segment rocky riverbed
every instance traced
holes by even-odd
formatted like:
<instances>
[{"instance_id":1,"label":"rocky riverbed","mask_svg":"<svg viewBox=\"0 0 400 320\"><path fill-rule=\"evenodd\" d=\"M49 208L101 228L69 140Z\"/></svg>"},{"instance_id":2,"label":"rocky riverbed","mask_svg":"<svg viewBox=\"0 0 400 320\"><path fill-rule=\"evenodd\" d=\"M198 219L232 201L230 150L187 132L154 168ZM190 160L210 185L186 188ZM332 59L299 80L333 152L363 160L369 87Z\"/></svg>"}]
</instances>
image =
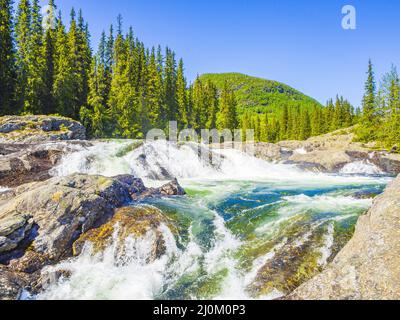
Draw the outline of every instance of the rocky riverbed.
<instances>
[{"instance_id":1,"label":"rocky riverbed","mask_svg":"<svg viewBox=\"0 0 400 320\"><path fill-rule=\"evenodd\" d=\"M67 119L55 117L33 117L6 117L0 119L0 132L2 144L0 144L0 185L8 187L0 193L0 299L18 299L23 289L27 289L33 292L38 292L48 280L41 271L44 267L52 265L77 253L81 247L82 239L93 238L96 228L112 228L114 224L122 221L131 227L120 236L127 238L132 231L141 236L152 228L156 229L159 222L163 217L161 213L153 213L134 212L125 206L134 201L155 197L184 195L185 191L179 185L178 181L174 180L158 188L146 188L142 180L130 175L122 175L114 177L105 177L98 175L74 174L64 177L52 177L50 171L59 161L63 155L74 151L77 147L90 146L91 142L85 140L85 129L78 123ZM98 242L107 240L103 232ZM155 245L161 247L160 239L157 239Z\"/></svg>"},{"instance_id":2,"label":"rocky riverbed","mask_svg":"<svg viewBox=\"0 0 400 320\"><path fill-rule=\"evenodd\" d=\"M19 299L28 292L34 295L51 288L43 298L56 297L54 284L60 279L71 279L72 284L80 281L79 265L89 251L92 256L113 258L112 266L130 265L130 259L140 258L140 269L148 276L168 269L176 277L176 283L169 278L163 286L173 286L161 298L201 297L225 297L218 292L220 285L232 288L228 298L242 290L240 297L258 297L264 293L270 298L286 296L290 299L400 299L400 275L398 271L400 217L400 179L395 180L381 196L377 197L368 213L359 219L354 236L349 242L348 224L370 205L370 198L381 192L381 182L362 177L347 180L346 175L357 174L360 168L373 176L384 172L394 175L400 172L400 155L353 143L351 129L303 141L287 141L276 144L259 143L255 145L255 156L268 162L224 152L217 167L206 167L196 158L192 146L177 148L173 166L163 165L163 146L156 144L139 149L141 144L136 142L113 146L102 154L95 153L107 145L86 140L84 128L76 122L58 116L0 117L0 186L4 187L0 193L0 299ZM231 174L229 181L243 178L240 172L249 160L254 174L250 181L264 176L268 183L242 182L238 185L221 181L221 174ZM206 179L215 174L215 180L185 182L191 199L184 197L186 193L176 178L195 177L199 174ZM148 188L142 178L168 180L160 186ZM126 174L126 160L136 171L143 170L144 177ZM102 175L104 168L98 163L117 168L114 174ZM130 252L137 245L134 239L145 239L145 253L139 245L135 253ZM69 167L69 161L83 162L82 168ZM278 236L270 238L268 229L275 226ZM313 173L342 173L343 176L318 175ZM197 269L194 274L186 274L184 267ZM216 198L211 191L216 188L223 190ZM219 200L224 192L233 193L228 198ZM288 174L296 181L286 181ZM236 269L240 266L244 268L243 274ZM166 265L168 256L174 262ZM141 296L135 292L127 297ZM107 160L107 152L114 155ZM197 271L198 264L206 264ZM275 166L270 163L289 164ZM293 165L302 170L291 169Z\"/></svg>"},{"instance_id":3,"label":"rocky riverbed","mask_svg":"<svg viewBox=\"0 0 400 320\"><path fill-rule=\"evenodd\" d=\"M358 173L362 170L366 171L372 174L377 173L386 173L396 175L400 173L400 154L395 152L395 149L391 152L377 148L376 143L364 144L355 141L355 135L352 128L348 128L324 135L311 138L305 141L282 141L276 144L259 142L253 145L245 144L235 144L235 148L241 150L254 152L255 156L261 159L272 162L296 165L300 169L313 172L334 173L342 173L347 174ZM232 144L225 144L223 148L233 148Z\"/></svg>"}]
</instances>

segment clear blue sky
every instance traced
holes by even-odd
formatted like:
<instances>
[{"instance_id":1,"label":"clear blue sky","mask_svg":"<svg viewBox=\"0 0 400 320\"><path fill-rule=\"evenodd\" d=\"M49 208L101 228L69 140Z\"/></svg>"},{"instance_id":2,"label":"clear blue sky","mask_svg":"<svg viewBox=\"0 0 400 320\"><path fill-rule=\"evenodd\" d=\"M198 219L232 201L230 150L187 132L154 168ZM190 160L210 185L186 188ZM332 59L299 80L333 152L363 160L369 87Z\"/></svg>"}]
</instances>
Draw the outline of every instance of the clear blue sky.
<instances>
[{"instance_id":1,"label":"clear blue sky","mask_svg":"<svg viewBox=\"0 0 400 320\"><path fill-rule=\"evenodd\" d=\"M324 103L329 98L339 94L345 95L355 106L360 105L368 59L372 59L378 76L389 69L392 62L400 67L400 1L396 0L255 0L87 0L55 0L67 20L71 6L83 9L85 19L89 22L93 45L97 46L98 39L103 29L114 23L119 12L123 15L125 31L131 24L137 36L148 46L160 44L170 46L184 60L189 81L193 80L197 74L212 72L240 72L286 83ZM343 30L341 26L341 8L347 4L354 5L357 10L357 31Z\"/></svg>"}]
</instances>

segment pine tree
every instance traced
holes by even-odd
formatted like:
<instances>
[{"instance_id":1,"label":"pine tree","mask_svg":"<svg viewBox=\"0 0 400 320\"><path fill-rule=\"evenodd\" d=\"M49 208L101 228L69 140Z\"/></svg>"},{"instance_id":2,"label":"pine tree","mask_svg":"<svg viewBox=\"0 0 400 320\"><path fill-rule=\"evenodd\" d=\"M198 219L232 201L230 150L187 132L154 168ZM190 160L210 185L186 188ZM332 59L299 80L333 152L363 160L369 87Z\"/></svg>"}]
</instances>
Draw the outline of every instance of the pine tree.
<instances>
[{"instance_id":1,"label":"pine tree","mask_svg":"<svg viewBox=\"0 0 400 320\"><path fill-rule=\"evenodd\" d=\"M362 106L363 110L362 112L361 127L358 133L359 138L364 141L374 140L376 137L375 133L377 123L376 112L376 86L372 63L371 60L369 62L367 76L368 74L367 80L365 86L365 93L363 99Z\"/></svg>"},{"instance_id":2,"label":"pine tree","mask_svg":"<svg viewBox=\"0 0 400 320\"><path fill-rule=\"evenodd\" d=\"M388 127L388 147L392 148L391 147L396 144L400 143L400 86L400 82L399 77L392 79L389 93L388 106L390 111L389 114L390 114L387 125Z\"/></svg>"},{"instance_id":3,"label":"pine tree","mask_svg":"<svg viewBox=\"0 0 400 320\"><path fill-rule=\"evenodd\" d=\"M54 87L53 89L54 93L54 97L56 104L56 110L58 114L70 117L74 115L74 109L70 110L76 103L76 91L73 66L70 59L70 52L71 52L69 43L64 24L63 24L60 13L58 18L56 31L55 54L55 64Z\"/></svg>"},{"instance_id":4,"label":"pine tree","mask_svg":"<svg viewBox=\"0 0 400 320\"><path fill-rule=\"evenodd\" d=\"M27 85L25 89L25 95L24 112L35 114L42 114L45 108L46 90L46 86L44 82L45 66L45 62L43 54L43 37L42 18L40 12L39 0L33 0L31 12L31 20L30 35L28 45L28 50L26 58L27 64Z\"/></svg>"},{"instance_id":5,"label":"pine tree","mask_svg":"<svg viewBox=\"0 0 400 320\"><path fill-rule=\"evenodd\" d=\"M177 73L176 66L175 53L168 48L166 48L166 56L164 72L165 99L166 107L166 113L167 121L173 121L177 120L178 111L176 91Z\"/></svg>"},{"instance_id":6,"label":"pine tree","mask_svg":"<svg viewBox=\"0 0 400 320\"><path fill-rule=\"evenodd\" d=\"M217 128L220 130L228 129L231 130L237 129L238 125L237 110L237 104L235 96L233 90L230 89L227 82L225 82L223 89L221 93L220 104L220 110L217 121Z\"/></svg>"},{"instance_id":7,"label":"pine tree","mask_svg":"<svg viewBox=\"0 0 400 320\"><path fill-rule=\"evenodd\" d=\"M309 116L308 110L303 110L302 114L301 115L300 135L300 140L304 140L308 139L311 135L310 117Z\"/></svg>"},{"instance_id":8,"label":"pine tree","mask_svg":"<svg viewBox=\"0 0 400 320\"><path fill-rule=\"evenodd\" d=\"M217 125L217 118L219 110L218 91L218 90L214 84L210 81L208 81L205 85L204 89L205 91L205 106L207 109L207 114L206 112L207 120L206 118L205 128L210 129L216 129Z\"/></svg>"},{"instance_id":9,"label":"pine tree","mask_svg":"<svg viewBox=\"0 0 400 320\"><path fill-rule=\"evenodd\" d=\"M18 110L22 110L24 106L27 93L28 84L29 60L29 51L31 31L31 18L32 20L31 6L29 0L21 0L18 6L17 13L15 30L16 40L16 44L18 49L17 56L17 68L18 72L17 91L17 105Z\"/></svg>"},{"instance_id":10,"label":"pine tree","mask_svg":"<svg viewBox=\"0 0 400 320\"><path fill-rule=\"evenodd\" d=\"M15 52L12 34L13 34L13 23L12 16L13 8L12 10L13 0L0 0L0 41L1 39L0 51L0 115L10 114L15 112L16 69L15 68Z\"/></svg>"},{"instance_id":11,"label":"pine tree","mask_svg":"<svg viewBox=\"0 0 400 320\"><path fill-rule=\"evenodd\" d=\"M268 113L265 113L261 118L261 129L260 140L263 142L268 142L268 134L269 126Z\"/></svg>"},{"instance_id":12,"label":"pine tree","mask_svg":"<svg viewBox=\"0 0 400 320\"><path fill-rule=\"evenodd\" d=\"M181 59L180 58L177 74L176 89L177 105L178 111L179 127L180 129L187 128L189 124L188 110L187 110L186 81L184 74L183 60Z\"/></svg>"},{"instance_id":13,"label":"pine tree","mask_svg":"<svg viewBox=\"0 0 400 320\"><path fill-rule=\"evenodd\" d=\"M57 110L56 109L56 102L55 98L53 94L55 71L55 51L56 37L57 33L53 28L56 21L55 14L56 7L53 0L50 0L49 4L49 8L47 24L45 24L45 28L44 33L45 33L42 50L43 61L44 67L43 76L43 80L44 88L42 106L43 110L42 110L44 114L55 114Z\"/></svg>"},{"instance_id":14,"label":"pine tree","mask_svg":"<svg viewBox=\"0 0 400 320\"><path fill-rule=\"evenodd\" d=\"M78 51L77 64L81 82L80 82L79 86L78 97L78 108L85 106L88 98L89 90L89 76L91 68L92 58L92 54L90 44L90 35L88 25L84 20L82 10L79 9L77 30L78 34L77 39ZM78 113L74 116L78 117Z\"/></svg>"},{"instance_id":15,"label":"pine tree","mask_svg":"<svg viewBox=\"0 0 400 320\"><path fill-rule=\"evenodd\" d=\"M107 90L105 75L106 75L104 63L101 63L101 58L98 56L93 59L89 85L90 90L88 97L87 107L81 107L80 116L83 122L89 130L92 137L96 138L107 137L109 133L110 125L109 127L110 121L105 91Z\"/></svg>"},{"instance_id":16,"label":"pine tree","mask_svg":"<svg viewBox=\"0 0 400 320\"><path fill-rule=\"evenodd\" d=\"M154 48L152 48L147 69L148 69L147 86L147 95L150 125L155 128L161 127L161 116L162 94L162 84L160 74L158 70L157 65L156 57Z\"/></svg>"},{"instance_id":17,"label":"pine tree","mask_svg":"<svg viewBox=\"0 0 400 320\"><path fill-rule=\"evenodd\" d=\"M289 124L289 114L287 105L284 105L283 108L281 117L280 130L280 139L283 140L287 139L288 128Z\"/></svg>"},{"instance_id":18,"label":"pine tree","mask_svg":"<svg viewBox=\"0 0 400 320\"><path fill-rule=\"evenodd\" d=\"M202 81L198 78L197 78L193 86L192 95L193 105L192 120L191 120L193 128L198 131L205 128L206 121L207 121L206 117L205 100L205 92L204 87Z\"/></svg>"}]
</instances>

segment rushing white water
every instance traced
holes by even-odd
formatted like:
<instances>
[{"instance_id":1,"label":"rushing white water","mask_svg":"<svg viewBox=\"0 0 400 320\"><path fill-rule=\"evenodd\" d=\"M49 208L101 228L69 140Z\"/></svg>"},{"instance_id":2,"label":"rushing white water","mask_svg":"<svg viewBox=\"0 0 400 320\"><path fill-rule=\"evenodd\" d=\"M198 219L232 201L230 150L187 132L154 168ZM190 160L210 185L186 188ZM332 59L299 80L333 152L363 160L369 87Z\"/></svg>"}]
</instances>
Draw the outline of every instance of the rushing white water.
<instances>
[{"instance_id":1,"label":"rushing white water","mask_svg":"<svg viewBox=\"0 0 400 320\"><path fill-rule=\"evenodd\" d=\"M303 194L300 195L285 197L284 198L287 202L292 205L288 207L282 207L281 211L282 210L286 210L295 211L312 209L316 210L333 211L338 210L342 212L350 209L354 209L355 207L363 209L368 209L372 204L372 199L357 199L353 197L348 196L337 196L327 195L310 197Z\"/></svg>"},{"instance_id":2,"label":"rushing white water","mask_svg":"<svg viewBox=\"0 0 400 320\"><path fill-rule=\"evenodd\" d=\"M156 181L169 180L176 177L180 180L232 180L275 181L292 181L303 184L341 183L367 183L373 181L367 177L344 177L305 172L291 165L273 164L254 157L235 149L215 150L213 151L217 164L212 163L199 157L198 145L186 144L177 146L164 141L157 141L143 144L130 152L129 146L138 142L131 141L117 142L97 142L93 147L83 148L79 152L75 152L63 158L62 163L51 172L55 175L68 175L74 173L98 174L108 176L113 176L121 174L132 174L143 179L150 184Z\"/></svg>"},{"instance_id":3,"label":"rushing white water","mask_svg":"<svg viewBox=\"0 0 400 320\"><path fill-rule=\"evenodd\" d=\"M10 190L10 188L5 187L1 187L0 185L0 193L2 193L6 192Z\"/></svg>"},{"instance_id":4,"label":"rushing white water","mask_svg":"<svg viewBox=\"0 0 400 320\"><path fill-rule=\"evenodd\" d=\"M86 246L82 254L77 258L62 263L55 267L48 268L44 273L51 273L60 270L70 272L72 276L67 280L61 280L36 298L41 299L135 299L139 300L146 299L152 299L161 293L165 281L164 277L168 268L168 263L178 252L174 239L167 227L163 227L162 231L166 242L166 254L156 261L148 263L155 238L155 234L150 232L140 239L128 238L125 245L126 249L123 256L120 255L116 245L117 241L116 236L112 245L107 248L103 254L93 255L90 244Z\"/></svg>"},{"instance_id":5,"label":"rushing white water","mask_svg":"<svg viewBox=\"0 0 400 320\"><path fill-rule=\"evenodd\" d=\"M227 276L222 285L223 289L215 299L233 298L238 299L251 299L244 293L247 278L243 278L238 272L232 254L242 243L235 238L225 226L223 220L217 215L214 220L215 232L215 242L207 252L199 247L192 236L189 243L184 250L179 250L173 236L167 227L163 226L161 230L166 246L166 254L151 263L148 262L155 239L154 233L150 232L140 239L129 238L126 240L124 256L120 256L118 249L115 245L118 241L115 235L114 243L101 254L93 255L90 244L86 246L82 254L78 257L61 263L55 267L49 267L42 273L49 274L59 271L67 271L71 273L71 278L59 280L35 298L44 300L53 299L133 299L138 300L159 298L162 294L165 286L172 285L183 275L197 274L200 268L200 258L201 258L204 270L210 275L217 274L222 271L227 272Z\"/></svg>"},{"instance_id":6,"label":"rushing white water","mask_svg":"<svg viewBox=\"0 0 400 320\"><path fill-rule=\"evenodd\" d=\"M334 224L330 223L328 227L327 233L325 234L323 246L320 249L321 255L318 261L318 262L320 266L324 266L326 265L328 260L331 255L331 249L334 243Z\"/></svg>"},{"instance_id":7,"label":"rushing white water","mask_svg":"<svg viewBox=\"0 0 400 320\"><path fill-rule=\"evenodd\" d=\"M282 296L283 292L273 288L267 294L248 291L264 265L283 254L286 244L299 249L312 240L315 232L322 229L325 233L320 243L314 246L319 255L318 263L323 267L332 254L336 224L348 221L369 208L372 203L372 199L357 199L353 193L363 187L381 189L389 179L382 177L328 175L305 172L293 166L269 163L236 150L224 150L212 151L219 156L214 164L199 157L197 145L189 144L176 146L163 141L141 144L134 141L96 142L93 147L83 148L64 157L59 166L52 171L53 175L68 175L74 173L84 173L111 176L122 174L132 174L143 179L147 185L161 184L175 176L188 191L194 193L188 197L159 199L146 204L175 213L173 219L180 221L191 220L187 238L174 234L163 224L159 230L166 244L166 254L153 261L148 261L152 254L155 234L150 232L141 238L127 238L123 256L116 247L116 240L102 254L94 254L89 243L81 255L49 268L45 272L69 271L70 277L54 282L36 298L41 299L189 299L207 298L218 299L272 299ZM293 234L297 221L302 221L309 227L305 230L301 228ZM260 250L258 244L273 240L273 245ZM242 248L255 251L255 255L243 253ZM285 234L287 226L291 231Z\"/></svg>"},{"instance_id":8,"label":"rushing white water","mask_svg":"<svg viewBox=\"0 0 400 320\"><path fill-rule=\"evenodd\" d=\"M374 175L385 174L382 170L372 163L370 161L366 160L367 161L358 161L347 164L341 169L340 173L345 174L365 174Z\"/></svg>"}]
</instances>

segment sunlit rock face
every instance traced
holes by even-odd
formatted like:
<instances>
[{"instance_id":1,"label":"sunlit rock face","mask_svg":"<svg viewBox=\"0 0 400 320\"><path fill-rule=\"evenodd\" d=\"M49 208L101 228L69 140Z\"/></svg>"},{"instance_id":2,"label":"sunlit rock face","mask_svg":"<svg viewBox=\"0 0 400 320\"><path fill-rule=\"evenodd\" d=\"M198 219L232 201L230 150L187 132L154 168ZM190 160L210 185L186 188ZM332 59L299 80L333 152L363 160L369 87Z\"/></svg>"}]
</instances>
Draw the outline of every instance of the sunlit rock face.
<instances>
[{"instance_id":1,"label":"sunlit rock face","mask_svg":"<svg viewBox=\"0 0 400 320\"><path fill-rule=\"evenodd\" d=\"M292 299L330 299L395 300L400 299L400 271L399 267L400 259L400 178L389 185L384 194L378 197L367 214L359 219L354 236L333 261L323 272L304 284L288 297Z\"/></svg>"},{"instance_id":2,"label":"sunlit rock face","mask_svg":"<svg viewBox=\"0 0 400 320\"><path fill-rule=\"evenodd\" d=\"M75 140L82 140L86 139L86 129L78 122L68 118L53 116L5 116L0 118L0 143L19 143L32 144L52 141Z\"/></svg>"}]
</instances>

